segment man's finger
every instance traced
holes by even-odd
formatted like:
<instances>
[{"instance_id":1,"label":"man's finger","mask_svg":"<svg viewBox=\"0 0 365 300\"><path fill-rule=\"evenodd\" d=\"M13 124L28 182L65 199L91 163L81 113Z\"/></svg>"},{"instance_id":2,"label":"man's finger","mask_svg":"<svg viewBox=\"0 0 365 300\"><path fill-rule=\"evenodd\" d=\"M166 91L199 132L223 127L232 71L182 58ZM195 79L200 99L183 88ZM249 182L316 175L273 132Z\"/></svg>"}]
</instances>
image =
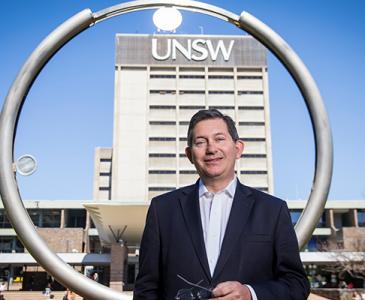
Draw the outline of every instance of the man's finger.
<instances>
[{"instance_id":1,"label":"man's finger","mask_svg":"<svg viewBox=\"0 0 365 300\"><path fill-rule=\"evenodd\" d=\"M213 291L213 295L216 297L224 296L232 292L234 289L236 285L235 282L227 281L229 282L224 282L217 285L215 289Z\"/></svg>"}]
</instances>

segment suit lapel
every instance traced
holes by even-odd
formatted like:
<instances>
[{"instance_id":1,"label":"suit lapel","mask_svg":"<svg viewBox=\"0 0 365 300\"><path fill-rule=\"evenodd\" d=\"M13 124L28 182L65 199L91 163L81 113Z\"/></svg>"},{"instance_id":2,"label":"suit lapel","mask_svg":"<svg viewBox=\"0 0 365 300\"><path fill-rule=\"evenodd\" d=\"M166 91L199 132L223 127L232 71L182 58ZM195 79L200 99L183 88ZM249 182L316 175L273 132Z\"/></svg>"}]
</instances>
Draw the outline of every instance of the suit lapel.
<instances>
[{"instance_id":1,"label":"suit lapel","mask_svg":"<svg viewBox=\"0 0 365 300\"><path fill-rule=\"evenodd\" d=\"M246 225L254 202L251 192L238 181L236 190L231 209L230 215L226 229L224 238L222 244L221 250L213 276L213 278L217 278L220 273L223 269L225 264L237 242L237 241Z\"/></svg>"},{"instance_id":2,"label":"suit lapel","mask_svg":"<svg viewBox=\"0 0 365 300\"><path fill-rule=\"evenodd\" d=\"M197 256L208 280L211 281L211 277L204 242L203 232L202 228L200 212L198 190L198 181L191 190L185 191L184 190L180 197L180 202L182 209L186 226L190 236Z\"/></svg>"}]
</instances>

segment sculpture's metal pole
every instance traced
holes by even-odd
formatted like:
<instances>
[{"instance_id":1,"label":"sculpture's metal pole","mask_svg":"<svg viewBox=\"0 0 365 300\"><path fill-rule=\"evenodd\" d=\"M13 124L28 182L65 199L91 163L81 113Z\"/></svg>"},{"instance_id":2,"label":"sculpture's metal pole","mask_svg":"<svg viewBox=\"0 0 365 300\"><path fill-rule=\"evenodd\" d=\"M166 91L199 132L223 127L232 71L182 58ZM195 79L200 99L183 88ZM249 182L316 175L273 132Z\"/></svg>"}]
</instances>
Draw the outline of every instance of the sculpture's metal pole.
<instances>
[{"instance_id":1,"label":"sculpture's metal pole","mask_svg":"<svg viewBox=\"0 0 365 300\"><path fill-rule=\"evenodd\" d=\"M315 174L309 200L295 228L300 247L303 247L309 239L319 220L323 211L329 191L332 176L333 154L332 138L329 121L320 93L313 78L304 64L299 57L281 37L266 25L248 13L243 12L240 17L240 27L257 38L262 43L273 52L276 56L283 64L294 79L302 94L310 114L315 137L316 153L316 157Z\"/></svg>"},{"instance_id":2,"label":"sculpture's metal pole","mask_svg":"<svg viewBox=\"0 0 365 300\"><path fill-rule=\"evenodd\" d=\"M34 80L48 61L61 47L78 34L92 25L108 18L130 12L135 11L173 5L179 8L206 14L222 19L233 24L250 33L270 49L281 61L295 80L304 98L310 114L315 135L316 149L316 168L312 191L306 207L297 225L296 230L300 248L306 243L318 222L327 198L331 180L333 155L331 131L327 115L318 89L309 72L299 58L283 39L263 23L247 13L243 12L240 17L230 12L214 6L199 2L186 0L152 1L142 0L124 3L93 13L87 9L75 15L61 25L46 38L34 51L23 66L9 91L0 116L0 190L3 203L9 218L19 238L38 263L64 285L90 300L109 299L124 299L121 294L96 283L77 272L55 255L38 235L21 200L13 170L13 152L17 121L20 115L21 107Z\"/></svg>"}]
</instances>

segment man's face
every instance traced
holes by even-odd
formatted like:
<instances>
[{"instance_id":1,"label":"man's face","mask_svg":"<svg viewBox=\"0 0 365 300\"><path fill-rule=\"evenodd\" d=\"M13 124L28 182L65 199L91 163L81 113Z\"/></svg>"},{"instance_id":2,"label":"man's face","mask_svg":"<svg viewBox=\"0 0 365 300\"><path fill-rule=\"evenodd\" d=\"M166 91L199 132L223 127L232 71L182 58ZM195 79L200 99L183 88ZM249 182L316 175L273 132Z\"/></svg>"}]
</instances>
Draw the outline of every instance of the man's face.
<instances>
[{"instance_id":1,"label":"man's face","mask_svg":"<svg viewBox=\"0 0 365 300\"><path fill-rule=\"evenodd\" d=\"M201 178L205 182L211 180L217 181L221 180L223 183L227 183L233 179L235 160L240 158L243 150L243 145L242 141L238 141L234 142L228 131L225 121L221 119L209 119L198 122L193 131L193 139L191 147L187 147L185 151L188 158L195 166Z\"/></svg>"}]
</instances>

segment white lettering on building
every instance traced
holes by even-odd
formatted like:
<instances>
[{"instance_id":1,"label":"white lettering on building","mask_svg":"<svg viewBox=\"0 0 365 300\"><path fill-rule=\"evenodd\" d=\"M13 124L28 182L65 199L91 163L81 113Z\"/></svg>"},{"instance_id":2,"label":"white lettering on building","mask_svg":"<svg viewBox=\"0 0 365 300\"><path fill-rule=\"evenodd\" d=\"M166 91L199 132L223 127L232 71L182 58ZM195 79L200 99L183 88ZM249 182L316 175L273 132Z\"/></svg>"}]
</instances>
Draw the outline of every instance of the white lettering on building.
<instances>
[{"instance_id":1,"label":"white lettering on building","mask_svg":"<svg viewBox=\"0 0 365 300\"><path fill-rule=\"evenodd\" d=\"M167 39L166 44L166 50L162 53L158 53L158 39L152 39L152 55L155 59L160 60L166 60L170 58L173 60L176 60L178 52L182 54L187 60L201 61L206 60L209 56L213 61L217 60L219 53L222 55L224 60L227 61L229 60L235 40L230 40L228 47L224 44L223 40L218 40L215 46L213 44L211 40L199 39L192 40L188 38L186 45L182 45L180 42L175 39Z\"/></svg>"}]
</instances>

